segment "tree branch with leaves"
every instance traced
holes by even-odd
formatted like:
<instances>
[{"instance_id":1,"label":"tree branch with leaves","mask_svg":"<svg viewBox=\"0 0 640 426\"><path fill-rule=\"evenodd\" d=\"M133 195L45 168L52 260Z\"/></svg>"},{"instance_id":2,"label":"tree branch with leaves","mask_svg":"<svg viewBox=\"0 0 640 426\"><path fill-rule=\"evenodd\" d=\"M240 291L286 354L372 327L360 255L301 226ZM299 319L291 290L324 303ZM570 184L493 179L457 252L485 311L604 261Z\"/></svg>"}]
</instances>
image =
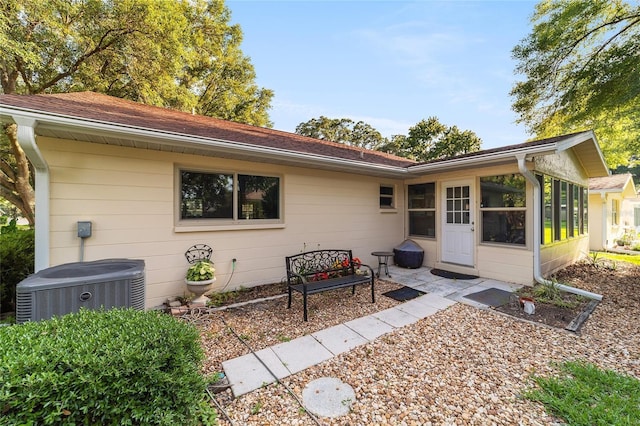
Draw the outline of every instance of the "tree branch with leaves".
<instances>
[{"instance_id":1,"label":"tree branch with leaves","mask_svg":"<svg viewBox=\"0 0 640 426\"><path fill-rule=\"evenodd\" d=\"M116 0L107 2L102 0L43 0L37 1L5 0L0 8L0 83L4 94L33 94L93 91L148 104L188 111L259 126L272 126L268 114L273 92L255 85L256 75L250 60L239 50L243 35L239 26L230 24L230 13L223 0ZM5 126L6 131L0 138L0 148L2 163L0 178L1 196L15 204L32 225L34 206L32 181L29 163L18 143L14 130Z\"/></svg>"},{"instance_id":2,"label":"tree branch with leaves","mask_svg":"<svg viewBox=\"0 0 640 426\"><path fill-rule=\"evenodd\" d=\"M633 153L640 151L640 47L640 5L619 0L574 0L544 1L537 4L531 20L533 27L532 32L513 49L513 57L518 61L515 71L525 79L515 84L511 92L514 110L519 116L517 121L526 125L529 132L539 138L593 128L598 137L610 168L626 163Z\"/></svg>"}]
</instances>

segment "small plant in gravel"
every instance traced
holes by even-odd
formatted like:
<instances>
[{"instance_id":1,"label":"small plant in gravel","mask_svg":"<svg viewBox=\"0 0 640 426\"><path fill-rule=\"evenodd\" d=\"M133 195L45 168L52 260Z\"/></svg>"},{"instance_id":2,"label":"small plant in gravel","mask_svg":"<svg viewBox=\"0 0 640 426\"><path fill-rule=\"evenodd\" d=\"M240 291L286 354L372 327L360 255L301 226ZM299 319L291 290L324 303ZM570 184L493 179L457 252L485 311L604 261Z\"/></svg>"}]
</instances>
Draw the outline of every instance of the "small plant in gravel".
<instances>
[{"instance_id":1,"label":"small plant in gravel","mask_svg":"<svg viewBox=\"0 0 640 426\"><path fill-rule=\"evenodd\" d=\"M573 300L569 301L564 298L565 292L558 287L558 283L555 278L547 282L536 284L533 288L523 287L519 293L522 296L526 296L533 297L536 301L560 307L572 308L580 304L584 299L583 297L577 295L573 297Z\"/></svg>"},{"instance_id":2,"label":"small plant in gravel","mask_svg":"<svg viewBox=\"0 0 640 426\"><path fill-rule=\"evenodd\" d=\"M282 342L287 342L291 341L291 338L281 334L278 334L277 337L278 340Z\"/></svg>"},{"instance_id":3,"label":"small plant in gravel","mask_svg":"<svg viewBox=\"0 0 640 426\"><path fill-rule=\"evenodd\" d=\"M208 296L210 300L207 303L208 306L216 307L225 305L228 301L232 300L240 294L244 289L235 290L226 292L221 292L209 294Z\"/></svg>"},{"instance_id":4,"label":"small plant in gravel","mask_svg":"<svg viewBox=\"0 0 640 426\"><path fill-rule=\"evenodd\" d=\"M560 373L559 377L532 377L538 388L529 390L524 394L526 398L542 403L550 413L562 419L568 424L577 426L606 425L635 425L640 424L640 380L632 376L625 375L609 370L602 370L591 364L579 362L567 362L559 365Z\"/></svg>"},{"instance_id":5,"label":"small plant in gravel","mask_svg":"<svg viewBox=\"0 0 640 426\"><path fill-rule=\"evenodd\" d=\"M252 406L250 413L253 415L254 415L258 414L263 406L263 405L262 401L258 401L257 403Z\"/></svg>"}]
</instances>

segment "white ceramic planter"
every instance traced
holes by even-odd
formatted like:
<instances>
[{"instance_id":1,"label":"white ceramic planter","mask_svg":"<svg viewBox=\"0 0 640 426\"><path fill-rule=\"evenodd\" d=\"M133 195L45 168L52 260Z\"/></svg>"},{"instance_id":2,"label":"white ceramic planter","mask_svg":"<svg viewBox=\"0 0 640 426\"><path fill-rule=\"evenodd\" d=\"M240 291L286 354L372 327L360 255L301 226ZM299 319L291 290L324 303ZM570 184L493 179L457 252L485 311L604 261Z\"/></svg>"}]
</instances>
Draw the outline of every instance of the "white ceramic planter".
<instances>
[{"instance_id":1,"label":"white ceramic planter","mask_svg":"<svg viewBox=\"0 0 640 426\"><path fill-rule=\"evenodd\" d=\"M213 288L213 284L217 279L215 277L209 280L197 281L190 281L185 278L185 282L189 291L195 294L195 297L192 301L193 304L201 304L205 305L210 299L204 295L208 292Z\"/></svg>"}]
</instances>

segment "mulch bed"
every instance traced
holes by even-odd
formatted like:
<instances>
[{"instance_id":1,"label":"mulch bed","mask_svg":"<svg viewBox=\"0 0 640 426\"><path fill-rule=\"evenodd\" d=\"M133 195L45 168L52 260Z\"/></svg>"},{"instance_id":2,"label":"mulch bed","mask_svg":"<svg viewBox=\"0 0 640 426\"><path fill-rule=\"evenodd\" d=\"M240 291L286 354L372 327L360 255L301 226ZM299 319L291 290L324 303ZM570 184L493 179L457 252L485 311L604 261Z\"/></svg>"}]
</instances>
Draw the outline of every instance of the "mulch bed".
<instances>
[{"instance_id":1,"label":"mulch bed","mask_svg":"<svg viewBox=\"0 0 640 426\"><path fill-rule=\"evenodd\" d=\"M586 298L569 293L561 292L562 300L572 306L559 306L554 304L542 302L534 298L535 312L532 314L526 314L517 299L499 307L493 308L497 311L519 318L538 323L541 323L553 327L564 329L586 309L591 300Z\"/></svg>"}]
</instances>

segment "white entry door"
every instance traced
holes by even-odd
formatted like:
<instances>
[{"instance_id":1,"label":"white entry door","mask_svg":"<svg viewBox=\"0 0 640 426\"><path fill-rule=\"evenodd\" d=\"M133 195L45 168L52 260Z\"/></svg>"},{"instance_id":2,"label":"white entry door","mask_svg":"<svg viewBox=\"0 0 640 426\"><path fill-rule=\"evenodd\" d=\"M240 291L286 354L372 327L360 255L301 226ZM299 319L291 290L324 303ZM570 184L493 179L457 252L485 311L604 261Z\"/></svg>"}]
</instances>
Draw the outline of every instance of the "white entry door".
<instances>
[{"instance_id":1,"label":"white entry door","mask_svg":"<svg viewBox=\"0 0 640 426\"><path fill-rule=\"evenodd\" d=\"M474 204L473 196L474 190L472 181L457 181L443 183L442 204L442 237L441 242L442 252L441 261L468 266L474 266L475 241L474 234Z\"/></svg>"}]
</instances>

